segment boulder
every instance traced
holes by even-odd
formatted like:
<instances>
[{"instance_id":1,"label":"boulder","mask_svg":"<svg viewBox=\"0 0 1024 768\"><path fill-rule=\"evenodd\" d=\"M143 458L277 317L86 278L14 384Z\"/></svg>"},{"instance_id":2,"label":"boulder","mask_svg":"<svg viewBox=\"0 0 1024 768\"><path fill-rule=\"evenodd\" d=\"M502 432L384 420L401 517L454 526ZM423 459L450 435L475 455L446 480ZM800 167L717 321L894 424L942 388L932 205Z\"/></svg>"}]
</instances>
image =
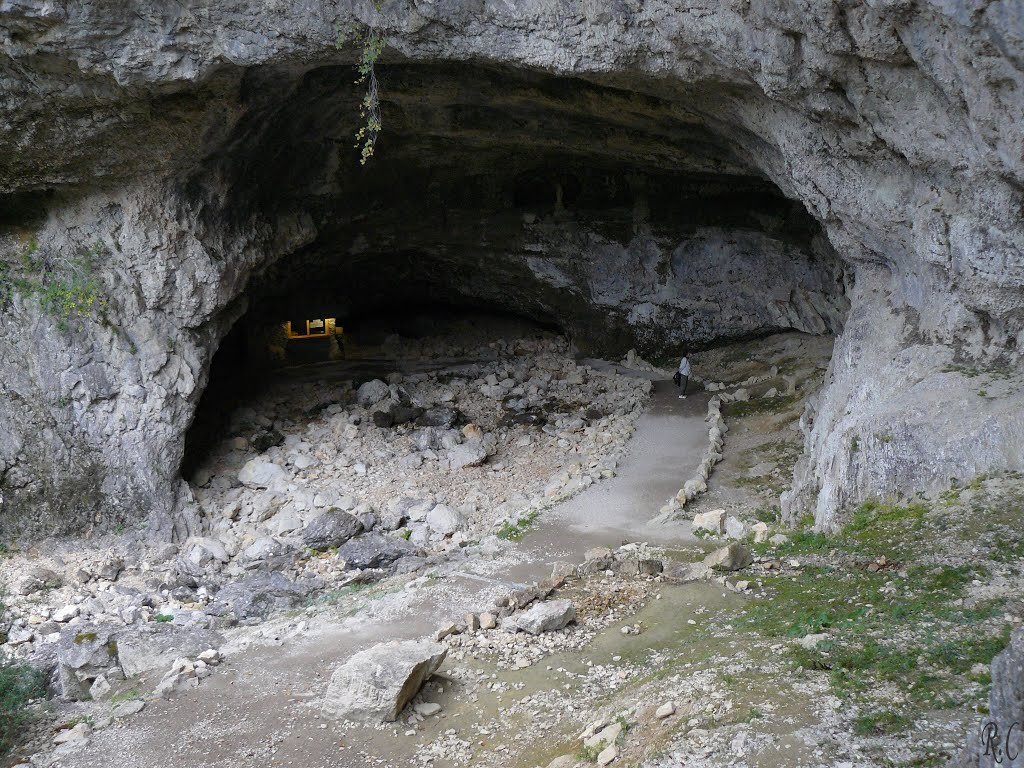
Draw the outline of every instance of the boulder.
<instances>
[{"instance_id":1,"label":"boulder","mask_svg":"<svg viewBox=\"0 0 1024 768\"><path fill-rule=\"evenodd\" d=\"M369 533L354 538L339 547L337 556L345 561L347 568L352 569L379 568L389 565L404 556L414 554L416 550L414 546L405 540L374 533Z\"/></svg>"},{"instance_id":2,"label":"boulder","mask_svg":"<svg viewBox=\"0 0 1024 768\"><path fill-rule=\"evenodd\" d=\"M390 397L391 393L390 387L385 382L378 379L374 379L363 384L358 388L356 395L357 401L360 406L367 408L372 406Z\"/></svg>"},{"instance_id":3,"label":"boulder","mask_svg":"<svg viewBox=\"0 0 1024 768\"><path fill-rule=\"evenodd\" d=\"M442 406L436 406L426 410L416 418L417 426L449 429L458 422L460 416L459 412L453 408Z\"/></svg>"},{"instance_id":4,"label":"boulder","mask_svg":"<svg viewBox=\"0 0 1024 768\"><path fill-rule=\"evenodd\" d=\"M300 604L313 592L322 587L322 583L315 579L303 579L292 581L277 571L255 574L227 585L216 594L215 601L207 611L215 615L233 614L237 619L256 618L265 618L273 612L292 608Z\"/></svg>"},{"instance_id":5,"label":"boulder","mask_svg":"<svg viewBox=\"0 0 1024 768\"><path fill-rule=\"evenodd\" d=\"M272 462L260 459L251 459L242 468L239 473L239 480L243 485L253 488L267 488L282 483L287 483L289 475L282 467Z\"/></svg>"},{"instance_id":6,"label":"boulder","mask_svg":"<svg viewBox=\"0 0 1024 768\"><path fill-rule=\"evenodd\" d=\"M411 641L393 641L380 644L356 654L334 671L322 707L323 715L329 718L377 722L390 722L396 720L403 709L415 696L426 681L440 666L448 652L444 645L425 640Z\"/></svg>"},{"instance_id":7,"label":"boulder","mask_svg":"<svg viewBox=\"0 0 1024 768\"><path fill-rule=\"evenodd\" d=\"M699 531L706 531L718 536L724 532L724 524L726 513L724 509L718 509L707 512L698 514L693 517L692 530L695 533Z\"/></svg>"},{"instance_id":8,"label":"boulder","mask_svg":"<svg viewBox=\"0 0 1024 768\"><path fill-rule=\"evenodd\" d=\"M218 647L225 641L221 635L211 630L199 627L181 626L169 623L150 623L122 632L117 639L120 665L125 676L130 678L168 667L180 656L194 658L208 649Z\"/></svg>"},{"instance_id":9,"label":"boulder","mask_svg":"<svg viewBox=\"0 0 1024 768\"><path fill-rule=\"evenodd\" d=\"M465 468L478 466L484 463L487 458L487 451L482 441L478 440L469 440L471 441L455 446L449 450L448 455L449 464L452 470L457 470Z\"/></svg>"},{"instance_id":10,"label":"boulder","mask_svg":"<svg viewBox=\"0 0 1024 768\"><path fill-rule=\"evenodd\" d=\"M466 528L466 521L462 514L443 504L438 504L426 516L425 523L431 530L443 536L449 536Z\"/></svg>"},{"instance_id":11,"label":"boulder","mask_svg":"<svg viewBox=\"0 0 1024 768\"><path fill-rule=\"evenodd\" d=\"M703 560L703 564L714 570L723 571L736 571L748 566L754 561L749 548L742 544L734 542L710 554Z\"/></svg>"},{"instance_id":12,"label":"boulder","mask_svg":"<svg viewBox=\"0 0 1024 768\"><path fill-rule=\"evenodd\" d=\"M62 698L75 701L88 700L91 695L91 689L96 679L118 669L118 633L116 628L109 626L80 624L63 629L58 640L57 659L58 680Z\"/></svg>"},{"instance_id":13,"label":"boulder","mask_svg":"<svg viewBox=\"0 0 1024 768\"><path fill-rule=\"evenodd\" d=\"M301 537L305 545L315 550L322 551L341 546L363 530L363 524L354 516L346 512L336 509L330 509L312 520L301 533Z\"/></svg>"},{"instance_id":14,"label":"boulder","mask_svg":"<svg viewBox=\"0 0 1024 768\"><path fill-rule=\"evenodd\" d=\"M576 615L575 608L570 600L554 600L549 602L536 603L528 610L508 617L502 621L502 629L513 632L521 631L536 635L561 629L574 620Z\"/></svg>"}]
</instances>

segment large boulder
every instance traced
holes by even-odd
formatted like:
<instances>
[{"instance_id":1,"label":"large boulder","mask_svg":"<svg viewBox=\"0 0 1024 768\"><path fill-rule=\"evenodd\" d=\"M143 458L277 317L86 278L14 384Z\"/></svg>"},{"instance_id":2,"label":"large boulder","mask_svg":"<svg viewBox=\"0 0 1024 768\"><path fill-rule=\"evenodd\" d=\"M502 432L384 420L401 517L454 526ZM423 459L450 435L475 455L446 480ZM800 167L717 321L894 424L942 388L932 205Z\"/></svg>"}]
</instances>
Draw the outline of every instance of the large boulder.
<instances>
[{"instance_id":1,"label":"large boulder","mask_svg":"<svg viewBox=\"0 0 1024 768\"><path fill-rule=\"evenodd\" d=\"M332 548L339 547L363 530L363 525L356 517L346 512L336 509L330 509L310 522L302 532L301 537L306 546L316 550L326 550Z\"/></svg>"},{"instance_id":2,"label":"large boulder","mask_svg":"<svg viewBox=\"0 0 1024 768\"><path fill-rule=\"evenodd\" d=\"M233 614L237 619L258 618L265 618L273 612L292 608L300 604L313 592L323 587L322 583L315 579L303 579L292 581L280 573L275 571L258 573L227 585L217 593L216 599L207 611L215 615Z\"/></svg>"},{"instance_id":3,"label":"large boulder","mask_svg":"<svg viewBox=\"0 0 1024 768\"><path fill-rule=\"evenodd\" d=\"M403 556L414 554L417 549L407 541L376 533L370 533L352 539L338 548L337 556L345 561L346 567L352 569L381 568L389 565Z\"/></svg>"},{"instance_id":4,"label":"large boulder","mask_svg":"<svg viewBox=\"0 0 1024 768\"><path fill-rule=\"evenodd\" d=\"M412 641L392 641L380 644L356 654L334 671L322 707L323 714L328 718L380 722L393 722L431 675L439 668L447 653L446 646L427 640Z\"/></svg>"},{"instance_id":5,"label":"large boulder","mask_svg":"<svg viewBox=\"0 0 1024 768\"><path fill-rule=\"evenodd\" d=\"M371 407L391 396L391 391L388 385L384 381L377 379L363 383L358 389L356 395L357 401L359 405L365 408Z\"/></svg>"},{"instance_id":6,"label":"large boulder","mask_svg":"<svg viewBox=\"0 0 1024 768\"><path fill-rule=\"evenodd\" d=\"M502 623L502 629L513 632L521 631L536 635L551 631L562 629L575 619L576 615L574 606L570 600L555 600L534 604L530 609L505 618Z\"/></svg>"},{"instance_id":7,"label":"large boulder","mask_svg":"<svg viewBox=\"0 0 1024 768\"><path fill-rule=\"evenodd\" d=\"M186 627L165 623L148 623L120 633L117 640L119 662L124 675L130 678L156 670L166 670L178 657L194 658L206 650L219 648L223 643L223 636L214 631L198 627Z\"/></svg>"},{"instance_id":8,"label":"large boulder","mask_svg":"<svg viewBox=\"0 0 1024 768\"><path fill-rule=\"evenodd\" d=\"M91 699L90 690L96 679L118 668L118 630L112 626L82 624L65 628L60 634L57 652L57 667L60 692L65 699L76 701Z\"/></svg>"}]
</instances>

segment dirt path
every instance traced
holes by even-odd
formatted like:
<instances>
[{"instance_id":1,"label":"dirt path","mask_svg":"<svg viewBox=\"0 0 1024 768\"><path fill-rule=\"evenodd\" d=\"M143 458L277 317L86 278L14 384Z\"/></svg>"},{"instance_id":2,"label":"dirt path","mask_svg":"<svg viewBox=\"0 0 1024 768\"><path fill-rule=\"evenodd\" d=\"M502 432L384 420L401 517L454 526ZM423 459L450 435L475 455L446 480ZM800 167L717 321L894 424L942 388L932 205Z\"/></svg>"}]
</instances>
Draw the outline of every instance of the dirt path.
<instances>
[{"instance_id":1,"label":"dirt path","mask_svg":"<svg viewBox=\"0 0 1024 768\"><path fill-rule=\"evenodd\" d=\"M321 608L268 623L256 635L226 648L227 663L198 688L176 694L170 701L151 701L143 712L122 723L97 732L83 750L61 761L59 765L85 767L152 768L262 766L349 766L421 764L416 753L426 738L453 727L452 716L426 722L435 732L410 736L394 735L394 727L378 730L376 737L351 737L319 717L318 702L335 666L357 650L383 640L425 636L445 620L488 606L512 585L531 582L548 575L553 560L581 561L584 551L595 546L617 546L627 540L669 545L694 542L685 524L648 529L647 522L698 462L706 441L703 419L707 397L699 394L679 401L670 381L659 381L615 478L595 484L548 513L521 543L494 558L457 561L371 602L355 616L343 617ZM460 712L450 698L459 688L453 681L445 701L446 715L467 715L458 722L460 728L493 715L483 703ZM550 676L533 669L516 671L536 686L551 685Z\"/></svg>"}]
</instances>

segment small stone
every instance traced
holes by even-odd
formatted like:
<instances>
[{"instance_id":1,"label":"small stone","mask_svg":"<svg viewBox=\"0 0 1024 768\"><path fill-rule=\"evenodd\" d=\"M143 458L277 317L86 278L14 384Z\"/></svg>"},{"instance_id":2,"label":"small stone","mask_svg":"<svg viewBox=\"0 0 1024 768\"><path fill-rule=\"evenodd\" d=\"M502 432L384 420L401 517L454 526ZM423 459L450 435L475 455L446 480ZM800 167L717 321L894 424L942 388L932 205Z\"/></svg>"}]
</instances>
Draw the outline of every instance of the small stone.
<instances>
[{"instance_id":1,"label":"small stone","mask_svg":"<svg viewBox=\"0 0 1024 768\"><path fill-rule=\"evenodd\" d=\"M655 716L659 719L665 719L674 714L676 710L674 702L668 701L656 709Z\"/></svg>"},{"instance_id":2,"label":"small stone","mask_svg":"<svg viewBox=\"0 0 1024 768\"><path fill-rule=\"evenodd\" d=\"M441 712L442 708L440 704L433 702L425 702L413 705L413 710L422 717L426 718L427 717L433 716Z\"/></svg>"},{"instance_id":3,"label":"small stone","mask_svg":"<svg viewBox=\"0 0 1024 768\"><path fill-rule=\"evenodd\" d=\"M86 722L81 722L70 728L59 731L54 738L54 743L59 744L63 744L71 742L83 741L88 739L92 732L90 727Z\"/></svg>"},{"instance_id":4,"label":"small stone","mask_svg":"<svg viewBox=\"0 0 1024 768\"><path fill-rule=\"evenodd\" d=\"M76 617L80 614L80 607L77 605L69 605L54 611L51 617L52 621L60 623L65 623Z\"/></svg>"},{"instance_id":5,"label":"small stone","mask_svg":"<svg viewBox=\"0 0 1024 768\"><path fill-rule=\"evenodd\" d=\"M480 629L480 621L477 615L473 613L467 613L464 617L464 622L469 632L474 632Z\"/></svg>"},{"instance_id":6,"label":"small stone","mask_svg":"<svg viewBox=\"0 0 1024 768\"><path fill-rule=\"evenodd\" d=\"M491 630L496 628L497 624L497 618L494 613L487 612L479 614L479 625L481 630Z\"/></svg>"},{"instance_id":7,"label":"small stone","mask_svg":"<svg viewBox=\"0 0 1024 768\"><path fill-rule=\"evenodd\" d=\"M458 625L454 623L450 623L443 626L435 632L434 639L439 642L449 636L458 634L459 630Z\"/></svg>"},{"instance_id":8,"label":"small stone","mask_svg":"<svg viewBox=\"0 0 1024 768\"><path fill-rule=\"evenodd\" d=\"M139 713L145 706L145 702L139 699L135 699L120 704L114 708L111 714L116 719L124 718Z\"/></svg>"}]
</instances>

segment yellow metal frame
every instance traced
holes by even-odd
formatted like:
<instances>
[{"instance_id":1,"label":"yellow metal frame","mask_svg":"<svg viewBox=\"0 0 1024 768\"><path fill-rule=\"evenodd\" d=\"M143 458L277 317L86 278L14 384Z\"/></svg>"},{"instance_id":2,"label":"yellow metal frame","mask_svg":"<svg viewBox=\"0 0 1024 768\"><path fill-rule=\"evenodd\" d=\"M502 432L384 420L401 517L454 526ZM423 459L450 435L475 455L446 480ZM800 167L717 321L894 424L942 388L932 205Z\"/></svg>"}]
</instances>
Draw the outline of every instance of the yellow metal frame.
<instances>
[{"instance_id":1,"label":"yellow metal frame","mask_svg":"<svg viewBox=\"0 0 1024 768\"><path fill-rule=\"evenodd\" d=\"M311 320L306 320L303 334L293 331L292 322L288 321L283 324L284 329L288 339L329 338L337 333L341 333L343 329L337 326L335 318L319 318ZM310 324L318 320L324 324L324 333L310 333Z\"/></svg>"}]
</instances>

